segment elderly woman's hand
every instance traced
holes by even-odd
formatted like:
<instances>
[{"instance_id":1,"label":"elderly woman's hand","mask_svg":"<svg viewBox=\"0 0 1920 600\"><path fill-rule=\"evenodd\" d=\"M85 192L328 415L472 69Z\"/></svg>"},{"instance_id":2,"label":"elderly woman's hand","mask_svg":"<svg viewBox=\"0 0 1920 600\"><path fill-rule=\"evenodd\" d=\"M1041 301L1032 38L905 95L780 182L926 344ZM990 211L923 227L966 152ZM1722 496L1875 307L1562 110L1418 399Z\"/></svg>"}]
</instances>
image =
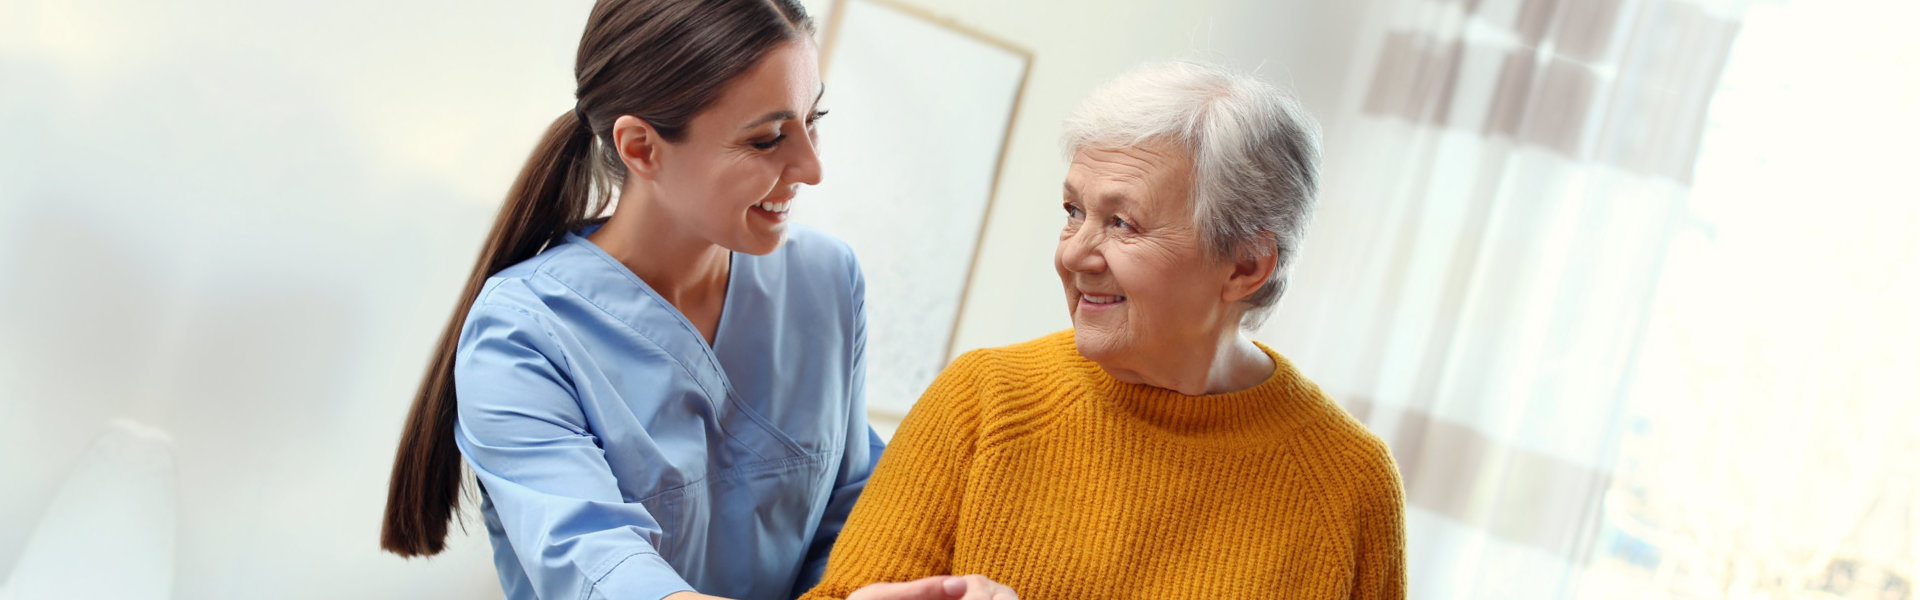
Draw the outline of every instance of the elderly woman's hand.
<instances>
[{"instance_id":1,"label":"elderly woman's hand","mask_svg":"<svg viewBox=\"0 0 1920 600\"><path fill-rule=\"evenodd\" d=\"M908 582L870 584L854 592L846 600L1018 600L1018 595L1010 588L977 574L962 576L935 576Z\"/></svg>"}]
</instances>

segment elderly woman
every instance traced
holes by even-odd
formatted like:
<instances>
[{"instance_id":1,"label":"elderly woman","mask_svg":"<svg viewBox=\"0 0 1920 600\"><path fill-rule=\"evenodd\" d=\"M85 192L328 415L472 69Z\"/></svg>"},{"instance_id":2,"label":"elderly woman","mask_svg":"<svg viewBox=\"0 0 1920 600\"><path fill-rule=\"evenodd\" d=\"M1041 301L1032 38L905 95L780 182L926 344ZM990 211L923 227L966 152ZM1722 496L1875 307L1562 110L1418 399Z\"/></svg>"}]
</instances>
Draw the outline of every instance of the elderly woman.
<instances>
[{"instance_id":1,"label":"elderly woman","mask_svg":"<svg viewBox=\"0 0 1920 600\"><path fill-rule=\"evenodd\" d=\"M1074 328L1021 344L966 353L940 375L903 423L840 536L824 579L806 598L843 598L866 584L948 574L979 574L1032 599L1123 598L1399 598L1405 596L1402 491L1389 450L1281 355L1243 335L1279 300L1313 202L1317 175L1317 132L1293 100L1259 81L1200 64L1175 63L1145 66L1101 87L1067 120L1064 144L1071 157L1062 204L1065 222L1054 258Z\"/></svg>"}]
</instances>

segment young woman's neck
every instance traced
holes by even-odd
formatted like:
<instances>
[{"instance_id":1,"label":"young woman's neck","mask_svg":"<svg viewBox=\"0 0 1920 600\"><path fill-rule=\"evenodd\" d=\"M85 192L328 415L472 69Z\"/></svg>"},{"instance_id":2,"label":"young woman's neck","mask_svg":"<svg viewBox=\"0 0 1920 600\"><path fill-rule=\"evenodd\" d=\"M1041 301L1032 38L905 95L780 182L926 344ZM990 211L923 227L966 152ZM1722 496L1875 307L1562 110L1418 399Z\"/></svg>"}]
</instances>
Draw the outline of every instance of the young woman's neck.
<instances>
[{"instance_id":1,"label":"young woman's neck","mask_svg":"<svg viewBox=\"0 0 1920 600\"><path fill-rule=\"evenodd\" d=\"M622 194L614 213L604 225L587 238L633 272L651 288L699 325L698 315L710 312L716 314L724 297L730 264L730 251L691 233L687 228L676 222L648 194L637 192Z\"/></svg>"}]
</instances>

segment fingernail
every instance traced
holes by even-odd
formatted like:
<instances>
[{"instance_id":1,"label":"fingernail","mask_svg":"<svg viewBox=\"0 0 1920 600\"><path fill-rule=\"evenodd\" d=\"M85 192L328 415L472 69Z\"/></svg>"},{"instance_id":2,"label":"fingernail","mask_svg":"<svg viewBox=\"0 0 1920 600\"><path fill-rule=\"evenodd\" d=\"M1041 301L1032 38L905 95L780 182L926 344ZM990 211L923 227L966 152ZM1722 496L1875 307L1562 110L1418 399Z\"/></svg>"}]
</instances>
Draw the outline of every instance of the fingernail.
<instances>
[{"instance_id":1,"label":"fingernail","mask_svg":"<svg viewBox=\"0 0 1920 600\"><path fill-rule=\"evenodd\" d=\"M967 589L967 584L964 579L957 577L948 577L942 584L943 590L949 595L955 597L959 597L964 595Z\"/></svg>"}]
</instances>

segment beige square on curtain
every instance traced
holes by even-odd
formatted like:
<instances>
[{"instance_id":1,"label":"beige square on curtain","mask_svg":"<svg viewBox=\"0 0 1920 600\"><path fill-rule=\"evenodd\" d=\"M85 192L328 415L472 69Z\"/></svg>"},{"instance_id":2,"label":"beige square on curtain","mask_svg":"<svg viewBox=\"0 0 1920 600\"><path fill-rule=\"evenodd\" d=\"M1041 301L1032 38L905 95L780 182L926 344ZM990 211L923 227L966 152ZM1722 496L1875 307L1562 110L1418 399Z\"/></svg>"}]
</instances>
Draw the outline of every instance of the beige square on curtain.
<instances>
[{"instance_id":1,"label":"beige square on curtain","mask_svg":"<svg viewBox=\"0 0 1920 600\"><path fill-rule=\"evenodd\" d=\"M1551 598L1568 596L1590 549L1623 419L1624 389L1668 243L1681 226L1705 112L1739 28L1740 6L1674 0L1394 0L1375 13L1356 68L1371 73L1348 93L1353 113L1335 116L1348 127L1328 149L1326 189L1287 303L1262 334L1283 343L1321 384L1391 445L1407 483L1410 596L1425 599Z\"/></svg>"}]
</instances>

